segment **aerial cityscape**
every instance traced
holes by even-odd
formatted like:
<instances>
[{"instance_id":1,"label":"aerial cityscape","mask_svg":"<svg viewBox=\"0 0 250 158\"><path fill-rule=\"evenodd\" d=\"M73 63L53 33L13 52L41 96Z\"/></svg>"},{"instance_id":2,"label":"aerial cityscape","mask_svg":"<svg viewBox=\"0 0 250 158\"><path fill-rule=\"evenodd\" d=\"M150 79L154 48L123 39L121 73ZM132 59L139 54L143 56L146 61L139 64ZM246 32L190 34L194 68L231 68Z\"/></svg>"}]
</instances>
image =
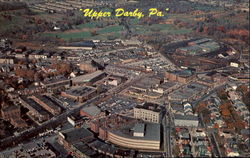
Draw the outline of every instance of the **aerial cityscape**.
<instances>
[{"instance_id":1,"label":"aerial cityscape","mask_svg":"<svg viewBox=\"0 0 250 158\"><path fill-rule=\"evenodd\" d=\"M249 16L249 0L0 0L0 158L160 158L183 157L250 157L250 73L249 66L250 54L249 39L250 35Z\"/></svg>"}]
</instances>

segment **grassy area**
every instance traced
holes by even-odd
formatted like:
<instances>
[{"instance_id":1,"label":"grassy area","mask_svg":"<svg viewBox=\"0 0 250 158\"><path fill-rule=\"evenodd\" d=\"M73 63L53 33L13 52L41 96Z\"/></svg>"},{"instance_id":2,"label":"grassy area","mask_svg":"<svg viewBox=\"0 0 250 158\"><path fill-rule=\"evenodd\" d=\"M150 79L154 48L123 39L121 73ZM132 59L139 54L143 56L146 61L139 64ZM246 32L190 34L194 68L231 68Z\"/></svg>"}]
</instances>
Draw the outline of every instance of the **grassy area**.
<instances>
[{"instance_id":1,"label":"grassy area","mask_svg":"<svg viewBox=\"0 0 250 158\"><path fill-rule=\"evenodd\" d=\"M42 36L55 37L61 38L68 41L68 40L75 39L95 39L106 40L108 36L110 36L118 38L123 30L123 27L118 25L114 25L112 26L108 26L104 28L100 29L97 30L97 34L96 36L92 36L90 31L70 32L72 33L61 32L49 33L43 33ZM84 24L79 27L81 28L95 28L96 22L92 22L90 23Z\"/></svg>"},{"instance_id":2,"label":"grassy area","mask_svg":"<svg viewBox=\"0 0 250 158\"><path fill-rule=\"evenodd\" d=\"M104 23L99 21L93 21L95 22L91 22L83 24L77 25L78 30L79 29L86 28L94 28L99 24Z\"/></svg>"},{"instance_id":3,"label":"grassy area","mask_svg":"<svg viewBox=\"0 0 250 158\"><path fill-rule=\"evenodd\" d=\"M168 29L160 31L163 33L172 34L183 34L192 32L192 30L191 29L179 28L178 29L174 28L172 29Z\"/></svg>"},{"instance_id":4,"label":"grassy area","mask_svg":"<svg viewBox=\"0 0 250 158\"><path fill-rule=\"evenodd\" d=\"M195 16L194 15L182 14L169 14L167 15L169 19L175 19L187 22L194 22L194 18Z\"/></svg>"},{"instance_id":5,"label":"grassy area","mask_svg":"<svg viewBox=\"0 0 250 158\"><path fill-rule=\"evenodd\" d=\"M118 32L123 30L123 27L118 25L113 25L115 26L109 26L104 28L97 31L97 33L102 34L110 33L114 32Z\"/></svg>"},{"instance_id":6,"label":"grassy area","mask_svg":"<svg viewBox=\"0 0 250 158\"><path fill-rule=\"evenodd\" d=\"M93 39L106 40L110 37L117 38L123 38L121 37L124 31L123 26L117 25L112 25L101 29L97 29L97 35L93 36L92 36L90 31L70 32L61 32L49 33L45 33L41 34L44 36L55 37L61 38L68 41L68 40L75 39ZM176 28L172 25L170 24L155 24L151 25L131 25L131 29L133 33L138 34L150 34L159 32L165 34L182 34L191 32L193 30ZM79 27L83 28L95 28L96 22L94 22L90 23L84 24Z\"/></svg>"},{"instance_id":7,"label":"grassy area","mask_svg":"<svg viewBox=\"0 0 250 158\"><path fill-rule=\"evenodd\" d=\"M193 30L188 29L176 28L172 25L170 24L152 24L154 25L146 26L140 25L136 25L132 27L133 29L131 30L135 33L140 34L149 34L158 32L170 34L182 34L191 32Z\"/></svg>"},{"instance_id":8,"label":"grassy area","mask_svg":"<svg viewBox=\"0 0 250 158\"><path fill-rule=\"evenodd\" d=\"M43 33L42 36L55 37L61 38L65 40L71 40L69 39L79 38L86 39L91 37L91 33L89 32L84 32L68 33L62 33L64 32L60 33L59 32L57 33Z\"/></svg>"},{"instance_id":9,"label":"grassy area","mask_svg":"<svg viewBox=\"0 0 250 158\"><path fill-rule=\"evenodd\" d=\"M132 25L135 25L139 23L139 19L135 18L132 19L128 22Z\"/></svg>"}]
</instances>

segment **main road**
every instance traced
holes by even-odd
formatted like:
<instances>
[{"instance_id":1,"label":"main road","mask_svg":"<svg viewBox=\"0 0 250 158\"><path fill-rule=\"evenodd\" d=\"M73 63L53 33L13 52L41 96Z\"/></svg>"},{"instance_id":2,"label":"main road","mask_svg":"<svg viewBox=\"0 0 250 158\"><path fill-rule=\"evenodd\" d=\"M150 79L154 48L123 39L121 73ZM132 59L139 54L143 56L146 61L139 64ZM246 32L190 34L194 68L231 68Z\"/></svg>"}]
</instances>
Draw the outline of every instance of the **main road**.
<instances>
[{"instance_id":1,"label":"main road","mask_svg":"<svg viewBox=\"0 0 250 158\"><path fill-rule=\"evenodd\" d=\"M123 84L119 85L119 86L114 88L107 92L102 95L97 96L91 99L90 99L81 105L78 106L73 108L74 109L69 109L65 112L59 115L54 117L47 121L43 123L39 126L34 128L35 127L32 127L20 134L8 137L4 139L0 140L0 151L12 146L14 146L18 144L23 141L33 137L46 130L47 129L52 129L56 127L62 123L66 120L67 120L67 117L75 113L79 112L80 109L94 102L98 101L101 97L109 95L113 95L118 93L138 81L142 78L145 77L145 74L142 75L137 77L129 80Z\"/></svg>"},{"instance_id":2,"label":"main road","mask_svg":"<svg viewBox=\"0 0 250 158\"><path fill-rule=\"evenodd\" d=\"M169 113L165 114L165 115L162 122L163 126L163 135L164 141L163 139L164 145L164 149L166 158L167 157L172 157L172 151L171 136L171 123L170 114Z\"/></svg>"},{"instance_id":3,"label":"main road","mask_svg":"<svg viewBox=\"0 0 250 158\"><path fill-rule=\"evenodd\" d=\"M31 138L44 131L47 129L55 128L56 127L66 120L68 116L79 111L82 107L86 106L92 102L93 102L99 98L99 96L98 96L89 100L83 104L72 109L67 111L66 112L54 117L51 119L43 123L39 126L35 128L33 127L30 128L24 132L17 135L5 138L0 141L0 149L2 150L7 148L8 147L16 145L21 142L28 139L29 138Z\"/></svg>"}]
</instances>

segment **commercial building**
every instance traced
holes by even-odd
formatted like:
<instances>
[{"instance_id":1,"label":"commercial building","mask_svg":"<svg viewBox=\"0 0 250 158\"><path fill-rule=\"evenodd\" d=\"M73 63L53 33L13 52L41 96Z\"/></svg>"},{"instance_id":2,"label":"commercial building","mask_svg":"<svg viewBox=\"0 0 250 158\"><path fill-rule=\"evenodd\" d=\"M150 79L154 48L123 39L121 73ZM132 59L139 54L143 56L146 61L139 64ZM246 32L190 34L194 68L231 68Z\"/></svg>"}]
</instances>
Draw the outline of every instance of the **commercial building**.
<instances>
[{"instance_id":1,"label":"commercial building","mask_svg":"<svg viewBox=\"0 0 250 158\"><path fill-rule=\"evenodd\" d=\"M183 102L186 101L191 102L196 99L197 99L203 95L206 94L209 89L210 88L206 86L198 83L196 82L192 82L174 91L168 95L168 99L171 101L179 102Z\"/></svg>"},{"instance_id":2,"label":"commercial building","mask_svg":"<svg viewBox=\"0 0 250 158\"><path fill-rule=\"evenodd\" d=\"M156 76L149 76L144 78L130 86L127 90L129 96L137 98L141 100L153 99L157 99L161 97L162 97L163 93L164 93L162 88L159 87L162 82L163 82L163 78Z\"/></svg>"},{"instance_id":3,"label":"commercial building","mask_svg":"<svg viewBox=\"0 0 250 158\"><path fill-rule=\"evenodd\" d=\"M75 127L79 127L82 126L85 120L84 118L79 115L72 115L67 117L67 121L73 126Z\"/></svg>"},{"instance_id":4,"label":"commercial building","mask_svg":"<svg viewBox=\"0 0 250 158\"><path fill-rule=\"evenodd\" d=\"M126 117L114 115L112 115L108 118L104 118L94 121L91 122L91 130L96 133L98 133L100 139L106 140L110 142L119 146L131 149L146 150L159 150L160 148L161 140L160 135L160 124L152 123L144 123L138 122L138 120Z\"/></svg>"},{"instance_id":5,"label":"commercial building","mask_svg":"<svg viewBox=\"0 0 250 158\"><path fill-rule=\"evenodd\" d=\"M227 77L223 76L220 73L213 72L206 74L207 75L203 74L197 75L197 79L198 77L197 82L199 83L207 86L213 88L220 85L224 84L227 80Z\"/></svg>"},{"instance_id":6,"label":"commercial building","mask_svg":"<svg viewBox=\"0 0 250 158\"><path fill-rule=\"evenodd\" d=\"M83 86L85 87L78 87L67 90L65 92L61 92L61 95L64 97L66 97L74 100L80 102L84 102L84 101L93 97L97 94L97 89L93 87L87 86Z\"/></svg>"},{"instance_id":7,"label":"commercial building","mask_svg":"<svg viewBox=\"0 0 250 158\"><path fill-rule=\"evenodd\" d=\"M101 113L100 107L99 109L98 107L94 105L89 105L91 106L84 107L80 110L80 114L81 116L85 116L91 118L92 119L98 117Z\"/></svg>"},{"instance_id":8,"label":"commercial building","mask_svg":"<svg viewBox=\"0 0 250 158\"><path fill-rule=\"evenodd\" d=\"M125 97L121 97L111 96L110 97L105 100L106 101L101 101L97 106L103 111L107 114L121 114L121 115L125 114L125 115L129 114L133 115L133 108L137 105L137 101L136 100L132 100Z\"/></svg>"},{"instance_id":9,"label":"commercial building","mask_svg":"<svg viewBox=\"0 0 250 158\"><path fill-rule=\"evenodd\" d=\"M79 64L79 69L83 71L89 72L90 73L94 72L98 70L97 65L96 67L92 61L85 61L87 62L83 62Z\"/></svg>"},{"instance_id":10,"label":"commercial building","mask_svg":"<svg viewBox=\"0 0 250 158\"><path fill-rule=\"evenodd\" d=\"M104 158L105 157L104 155L111 157L119 158L126 157L133 157L135 156L135 152L133 150L131 151L130 149L126 149L121 147L117 147L112 144L109 144L97 139L92 142L88 143L88 145L96 151L98 151L98 153L99 157L102 153Z\"/></svg>"},{"instance_id":11,"label":"commercial building","mask_svg":"<svg viewBox=\"0 0 250 158\"><path fill-rule=\"evenodd\" d=\"M145 121L156 123L160 123L163 115L164 108L157 104L149 103L144 103L143 105L139 105L135 107L134 108L134 117L137 119L141 119Z\"/></svg>"},{"instance_id":12,"label":"commercial building","mask_svg":"<svg viewBox=\"0 0 250 158\"><path fill-rule=\"evenodd\" d=\"M160 85L161 81L160 79L156 78L154 77L156 76L151 76L153 77L146 77L142 79L138 82L137 82L130 87L138 90L143 91L145 92L150 90L157 85Z\"/></svg>"},{"instance_id":13,"label":"commercial building","mask_svg":"<svg viewBox=\"0 0 250 158\"><path fill-rule=\"evenodd\" d=\"M82 142L81 142L71 145L70 151L73 153L71 154L75 156L73 157L80 158L87 158L96 156L97 152L92 149L86 144Z\"/></svg>"},{"instance_id":14,"label":"commercial building","mask_svg":"<svg viewBox=\"0 0 250 158\"><path fill-rule=\"evenodd\" d=\"M141 74L141 72L135 69L130 69L126 67L119 67L119 65L112 65L110 64L105 67L105 71L106 73L118 76L129 78L137 76L140 72Z\"/></svg>"},{"instance_id":15,"label":"commercial building","mask_svg":"<svg viewBox=\"0 0 250 158\"><path fill-rule=\"evenodd\" d=\"M92 132L91 133L88 129L82 128L73 128L75 129L68 130L64 132L59 132L59 142L65 146L66 148L73 144L77 143L81 141L83 141L87 142L93 140L94 136Z\"/></svg>"},{"instance_id":16,"label":"commercial building","mask_svg":"<svg viewBox=\"0 0 250 158\"><path fill-rule=\"evenodd\" d=\"M180 70L182 71L178 71L166 72L165 75L166 79L170 80L168 81L173 81L183 83L187 83L194 80L196 77L192 71L190 70Z\"/></svg>"},{"instance_id":17,"label":"commercial building","mask_svg":"<svg viewBox=\"0 0 250 158\"><path fill-rule=\"evenodd\" d=\"M159 150L160 148L160 124L151 124L147 123L146 126L145 130L141 129L138 129L142 131L141 133L134 132L134 136L131 136L131 133L126 133L130 131L129 130L128 128L125 132L123 132L120 130L115 130L108 132L108 141L117 145L122 146L128 148L150 150ZM140 136L136 135L139 134Z\"/></svg>"},{"instance_id":18,"label":"commercial building","mask_svg":"<svg viewBox=\"0 0 250 158\"><path fill-rule=\"evenodd\" d=\"M151 100L157 99L161 97L162 97L162 93L160 93L153 91L149 91L145 92L137 89L131 88L129 88L128 91L129 95L134 98L139 98L137 99L143 100L150 99L148 100L153 99Z\"/></svg>"},{"instance_id":19,"label":"commercial building","mask_svg":"<svg viewBox=\"0 0 250 158\"><path fill-rule=\"evenodd\" d=\"M174 120L175 126L179 126L184 127L182 126L187 127L198 127L199 121L198 122L198 117L193 115L185 115L175 114L174 116Z\"/></svg>"},{"instance_id":20,"label":"commercial building","mask_svg":"<svg viewBox=\"0 0 250 158\"><path fill-rule=\"evenodd\" d=\"M73 156L79 158L86 157L91 157L95 155L97 153L85 144L94 140L94 135L88 130L84 128L73 128L75 129L64 131L66 132L59 132L58 142L63 145L65 149L69 152L71 152Z\"/></svg>"},{"instance_id":21,"label":"commercial building","mask_svg":"<svg viewBox=\"0 0 250 158\"><path fill-rule=\"evenodd\" d=\"M48 111L54 115L57 115L61 113L61 109L58 104L57 106L56 103L51 101L50 99L45 96L37 95L30 97L41 106Z\"/></svg>"},{"instance_id":22,"label":"commercial building","mask_svg":"<svg viewBox=\"0 0 250 158\"><path fill-rule=\"evenodd\" d=\"M53 91L54 90L63 89L67 88L71 86L71 81L65 78L57 78L55 79L43 82L42 84L49 90Z\"/></svg>"},{"instance_id":23,"label":"commercial building","mask_svg":"<svg viewBox=\"0 0 250 158\"><path fill-rule=\"evenodd\" d=\"M71 79L72 80L72 84L75 86L78 85L82 85L86 83L93 83L105 77L106 76L104 72L100 71L96 71L92 73L79 76L76 77Z\"/></svg>"},{"instance_id":24,"label":"commercial building","mask_svg":"<svg viewBox=\"0 0 250 158\"><path fill-rule=\"evenodd\" d=\"M29 109L28 115L29 115L33 118L39 122L41 122L49 119L50 116L48 112L45 110L37 103L32 99L31 98L21 97L20 100L22 105L28 109Z\"/></svg>"},{"instance_id":25,"label":"commercial building","mask_svg":"<svg viewBox=\"0 0 250 158\"><path fill-rule=\"evenodd\" d=\"M176 82L166 81L164 82L163 83L159 85L159 87L153 89L153 91L158 92L163 91L161 92L167 94L178 88L179 84Z\"/></svg>"}]
</instances>

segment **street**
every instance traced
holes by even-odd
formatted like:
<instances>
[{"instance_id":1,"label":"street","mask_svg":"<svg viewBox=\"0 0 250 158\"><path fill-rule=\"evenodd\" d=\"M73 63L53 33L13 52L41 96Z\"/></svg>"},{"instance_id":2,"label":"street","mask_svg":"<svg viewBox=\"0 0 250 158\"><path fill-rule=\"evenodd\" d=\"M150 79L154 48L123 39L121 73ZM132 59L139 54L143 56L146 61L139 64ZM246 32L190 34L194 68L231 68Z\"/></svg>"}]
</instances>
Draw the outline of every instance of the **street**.
<instances>
[{"instance_id":1,"label":"street","mask_svg":"<svg viewBox=\"0 0 250 158\"><path fill-rule=\"evenodd\" d=\"M93 97L95 98L90 99L83 104L68 110L61 114L52 118L49 120L43 123L39 126L35 128L33 127L31 127L27 130L26 131L15 136L11 136L1 140L0 143L0 150L3 150L9 147L14 146L22 142L23 141L33 137L37 135L42 132L43 132L47 129L51 129L55 128L67 120L67 117L75 113L79 112L79 110L88 105L100 99L100 96ZM113 95L120 92L134 83L138 81L143 77L146 77L143 75L135 78L136 79L129 80L125 83L118 86L113 89L112 89L104 94L102 95L104 96Z\"/></svg>"},{"instance_id":2,"label":"street","mask_svg":"<svg viewBox=\"0 0 250 158\"><path fill-rule=\"evenodd\" d=\"M165 155L167 157L172 157L172 151L171 136L171 122L169 116L169 114L166 114L162 122L163 126L163 133L164 141L163 139L164 143L164 147Z\"/></svg>"}]
</instances>

